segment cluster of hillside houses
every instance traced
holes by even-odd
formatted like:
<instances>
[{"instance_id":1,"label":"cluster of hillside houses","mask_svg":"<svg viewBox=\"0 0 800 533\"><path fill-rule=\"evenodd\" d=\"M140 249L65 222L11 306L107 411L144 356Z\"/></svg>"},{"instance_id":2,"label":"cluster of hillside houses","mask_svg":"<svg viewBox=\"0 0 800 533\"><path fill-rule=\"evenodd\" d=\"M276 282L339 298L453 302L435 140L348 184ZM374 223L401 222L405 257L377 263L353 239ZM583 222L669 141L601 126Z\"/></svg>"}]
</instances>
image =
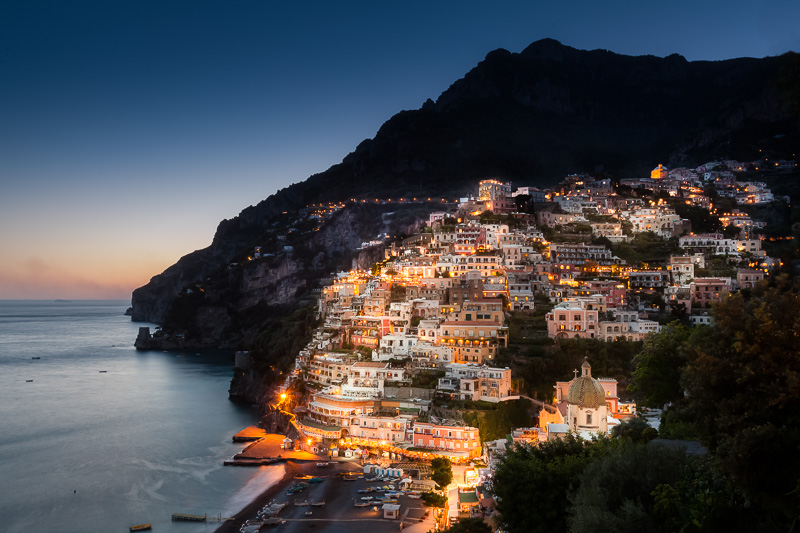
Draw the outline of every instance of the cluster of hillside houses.
<instances>
[{"instance_id":1,"label":"cluster of hillside houses","mask_svg":"<svg viewBox=\"0 0 800 533\"><path fill-rule=\"evenodd\" d=\"M756 232L764 224L739 211L717 214L703 187L710 183L745 205L774 199L763 183L736 181L738 162L716 162L693 170L656 168L648 179L622 181L624 186L659 191L715 213L723 224L740 229L732 239L717 233L694 235L689 221L678 216L667 202L616 193L609 180L594 180L585 176L570 176L556 189L517 188L497 180L481 180L477 196L462 199L453 211L431 213L425 231L385 248L384 260L370 271L356 270L336 274L321 291L318 312L323 321L307 347L298 355L292 379L302 379L310 390L309 399L296 409L296 427L313 448L335 454L371 447L396 457L425 458L441 455L464 462L483 453L477 428L431 415L432 399L501 402L520 398L510 369L494 364L499 350L509 342L506 313L533 311L538 304L552 307L545 315L548 337L589 337L606 341L640 339L661 329L655 315L681 305L696 323L710 323L708 308L731 292L758 283L777 262L765 255ZM540 441L572 431L582 434L605 431L635 411L634 405L619 401L615 380L592 377L588 360L571 381L555 384L553 403L543 404L537 427L517 429L512 438L520 442ZM644 231L662 239L676 238L682 251L658 265L630 265L615 256L605 240L619 244ZM714 256L723 256L735 264L735 276L713 277L701 275ZM552 243L553 232L586 236ZM439 372L436 381L424 383L419 376ZM485 215L486 211L510 216L505 219ZM522 203L535 208L520 212Z\"/></svg>"}]
</instances>

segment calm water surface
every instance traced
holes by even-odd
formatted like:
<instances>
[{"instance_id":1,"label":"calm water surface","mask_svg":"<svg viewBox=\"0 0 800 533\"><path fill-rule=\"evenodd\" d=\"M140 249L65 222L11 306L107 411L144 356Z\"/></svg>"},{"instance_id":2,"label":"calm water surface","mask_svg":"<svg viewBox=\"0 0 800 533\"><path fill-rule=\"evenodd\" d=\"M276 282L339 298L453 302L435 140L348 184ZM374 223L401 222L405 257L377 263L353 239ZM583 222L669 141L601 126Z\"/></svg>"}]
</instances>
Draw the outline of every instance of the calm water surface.
<instances>
[{"instance_id":1,"label":"calm water surface","mask_svg":"<svg viewBox=\"0 0 800 533\"><path fill-rule=\"evenodd\" d=\"M256 410L229 402L226 396L233 364L229 353L195 353L137 352L132 345L140 325L123 316L127 301L80 301L59 303L36 301L0 301L0 531L124 532L132 525L151 522L155 531L212 532L218 524L171 523L173 512L230 516L282 476L283 467L224 468L221 461L239 451L243 445L231 443L231 435L258 420Z\"/></svg>"}]
</instances>

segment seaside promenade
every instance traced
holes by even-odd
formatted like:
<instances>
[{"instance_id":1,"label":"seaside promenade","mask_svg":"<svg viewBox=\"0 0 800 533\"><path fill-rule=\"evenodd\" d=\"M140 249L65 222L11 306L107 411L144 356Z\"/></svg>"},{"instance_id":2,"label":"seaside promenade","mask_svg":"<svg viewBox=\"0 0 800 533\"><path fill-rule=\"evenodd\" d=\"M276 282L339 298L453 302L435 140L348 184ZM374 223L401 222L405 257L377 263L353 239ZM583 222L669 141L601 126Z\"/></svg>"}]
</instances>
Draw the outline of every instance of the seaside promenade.
<instances>
[{"instance_id":1,"label":"seaside promenade","mask_svg":"<svg viewBox=\"0 0 800 533\"><path fill-rule=\"evenodd\" d=\"M257 467L259 461L275 459L285 465L286 473L283 479L272 486L231 520L220 525L216 533L236 533L245 521L255 519L259 510L271 502L288 504L277 516L286 522L280 526L280 530L286 532L315 531L335 533L350 533L355 530L385 533L402 530L417 533L424 533L434 528L432 513L427 510L421 500L402 496L398 498L400 514L398 519L384 519L381 503L366 507L354 507L355 503L365 497L357 491L371 486L378 487L384 484L367 481L363 479L345 480L345 473L362 473L362 468L356 459L332 459L297 450L284 450L280 446L284 439L283 435L265 434L261 437L251 431L251 437L259 439L235 456L244 465L251 464ZM286 493L298 476L315 476L323 479L322 483L312 484L303 492L291 496ZM324 507L311 506L306 503L325 501ZM317 462L326 462L328 466L318 466Z\"/></svg>"}]
</instances>

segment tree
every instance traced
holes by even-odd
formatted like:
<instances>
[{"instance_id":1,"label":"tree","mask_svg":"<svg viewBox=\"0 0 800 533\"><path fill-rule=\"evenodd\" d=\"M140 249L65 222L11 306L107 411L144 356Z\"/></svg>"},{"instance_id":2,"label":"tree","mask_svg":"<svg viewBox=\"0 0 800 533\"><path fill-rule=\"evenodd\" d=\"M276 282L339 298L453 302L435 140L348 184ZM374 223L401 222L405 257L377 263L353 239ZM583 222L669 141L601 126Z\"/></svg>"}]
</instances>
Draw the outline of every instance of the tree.
<instances>
[{"instance_id":1,"label":"tree","mask_svg":"<svg viewBox=\"0 0 800 533\"><path fill-rule=\"evenodd\" d=\"M462 518L454 525L444 530L443 533L492 533L492 530L490 526L480 518Z\"/></svg>"},{"instance_id":2,"label":"tree","mask_svg":"<svg viewBox=\"0 0 800 533\"><path fill-rule=\"evenodd\" d=\"M628 391L637 393L639 404L645 407L652 407L659 408L670 402L675 402L683 397L683 389L680 382L681 373L688 361L682 347L691 334L691 330L682 324L675 322L666 326L659 332L646 337L642 351L633 360L635 367L632 376L632 384L628 387Z\"/></svg>"},{"instance_id":3,"label":"tree","mask_svg":"<svg viewBox=\"0 0 800 533\"><path fill-rule=\"evenodd\" d=\"M620 424L612 428L611 437L626 439L634 443L647 443L658 435L658 431L647 423L644 417L638 416L626 419Z\"/></svg>"},{"instance_id":4,"label":"tree","mask_svg":"<svg viewBox=\"0 0 800 533\"><path fill-rule=\"evenodd\" d=\"M663 527L653 516L654 500L652 493L659 485L677 483L682 477L682 467L686 461L686 455L681 451L669 449L663 446L653 446L641 444L628 444L617 448L588 465L580 477L578 490L570 495L571 506L568 532L605 532L609 531L634 533L642 531L663 532L672 531Z\"/></svg>"},{"instance_id":5,"label":"tree","mask_svg":"<svg viewBox=\"0 0 800 533\"><path fill-rule=\"evenodd\" d=\"M602 436L594 441L585 441L569 433L565 438L543 442L536 446L516 446L509 450L495 472L493 480L493 489L496 496L496 505L503 528L511 533L524 533L532 531L566 531L568 496L580 483L579 478L585 467L594 459L602 456L615 446L617 442Z\"/></svg>"},{"instance_id":6,"label":"tree","mask_svg":"<svg viewBox=\"0 0 800 533\"><path fill-rule=\"evenodd\" d=\"M430 507L443 508L446 506L448 499L446 495L439 494L435 492L428 491L421 494L421 498L425 505Z\"/></svg>"},{"instance_id":7,"label":"tree","mask_svg":"<svg viewBox=\"0 0 800 533\"><path fill-rule=\"evenodd\" d=\"M431 465L432 471L431 478L439 487L444 488L450 484L453 479L452 464L449 459L438 457L431 461Z\"/></svg>"},{"instance_id":8,"label":"tree","mask_svg":"<svg viewBox=\"0 0 800 533\"><path fill-rule=\"evenodd\" d=\"M680 411L684 420L693 424L703 441L719 461L720 469L730 476L730 491L743 493L749 507L757 510L766 529L788 531L796 521L800 521L800 459L796 451L800 448L800 296L800 285L783 275L771 279L770 285L760 285L733 295L714 307L716 326L694 333L677 347L686 354L687 364L680 381L688 394Z\"/></svg>"}]
</instances>

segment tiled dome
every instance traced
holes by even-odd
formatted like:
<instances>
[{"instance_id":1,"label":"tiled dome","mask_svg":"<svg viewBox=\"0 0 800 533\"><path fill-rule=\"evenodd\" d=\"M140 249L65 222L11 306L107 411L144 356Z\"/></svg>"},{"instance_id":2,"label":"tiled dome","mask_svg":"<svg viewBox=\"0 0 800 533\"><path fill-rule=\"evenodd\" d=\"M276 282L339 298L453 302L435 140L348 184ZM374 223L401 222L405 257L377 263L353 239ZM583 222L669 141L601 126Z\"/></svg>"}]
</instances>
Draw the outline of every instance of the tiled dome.
<instances>
[{"instance_id":1,"label":"tiled dome","mask_svg":"<svg viewBox=\"0 0 800 533\"><path fill-rule=\"evenodd\" d=\"M591 366L586 359L582 366L582 375L576 379L569 387L567 397L567 401L572 404L585 408L595 408L605 405L605 394L604 390L598 381L591 377Z\"/></svg>"}]
</instances>

